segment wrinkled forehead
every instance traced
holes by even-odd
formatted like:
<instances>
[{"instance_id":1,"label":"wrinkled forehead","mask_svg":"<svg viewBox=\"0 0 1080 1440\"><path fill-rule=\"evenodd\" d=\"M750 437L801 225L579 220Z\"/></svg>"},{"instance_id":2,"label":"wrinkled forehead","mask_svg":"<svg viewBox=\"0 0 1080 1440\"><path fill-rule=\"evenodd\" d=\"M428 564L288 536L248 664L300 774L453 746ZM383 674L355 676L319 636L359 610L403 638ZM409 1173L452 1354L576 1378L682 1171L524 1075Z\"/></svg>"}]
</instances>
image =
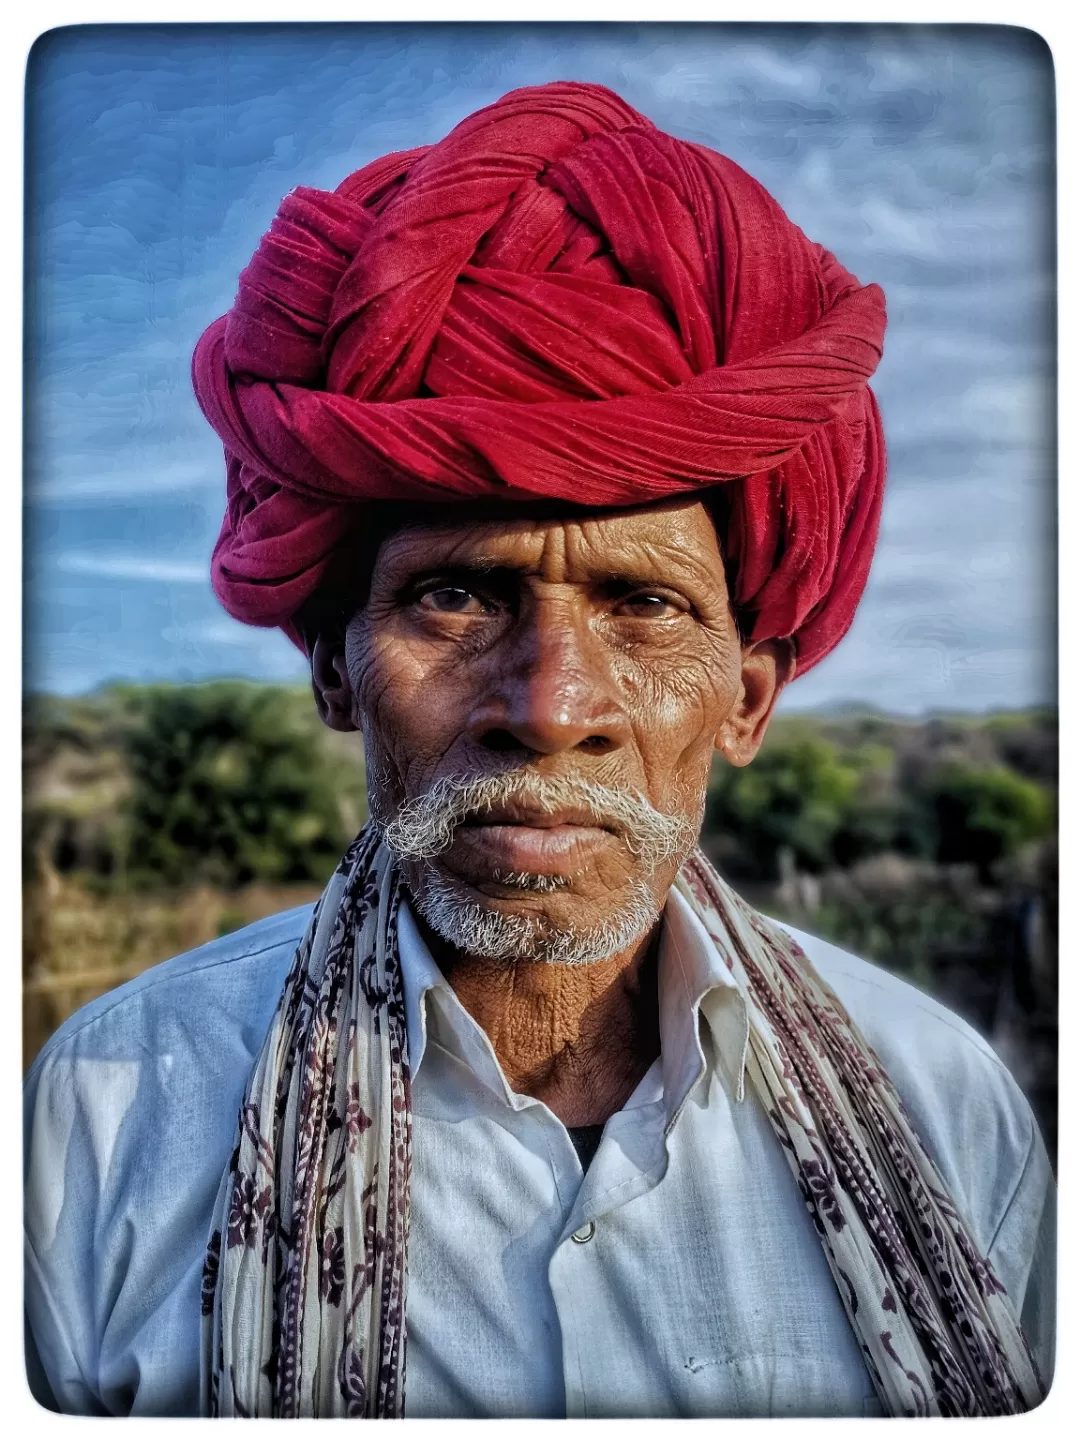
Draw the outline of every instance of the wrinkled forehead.
<instances>
[{"instance_id":1,"label":"wrinkled forehead","mask_svg":"<svg viewBox=\"0 0 1080 1440\"><path fill-rule=\"evenodd\" d=\"M492 503L418 508L387 523L371 561L374 577L418 565L501 567L583 577L618 573L630 566L634 572L660 580L666 567L685 566L723 580L723 562L712 512L701 500L684 498L659 504L602 510L559 503L524 506Z\"/></svg>"}]
</instances>

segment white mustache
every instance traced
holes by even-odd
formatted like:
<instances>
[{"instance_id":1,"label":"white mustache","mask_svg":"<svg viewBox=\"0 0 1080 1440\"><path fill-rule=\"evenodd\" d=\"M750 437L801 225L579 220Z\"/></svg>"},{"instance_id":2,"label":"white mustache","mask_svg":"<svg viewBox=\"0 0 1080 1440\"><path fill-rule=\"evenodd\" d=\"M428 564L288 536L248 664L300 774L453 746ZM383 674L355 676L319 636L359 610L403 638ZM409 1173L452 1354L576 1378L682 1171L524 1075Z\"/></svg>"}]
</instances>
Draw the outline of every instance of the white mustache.
<instances>
[{"instance_id":1,"label":"white mustache","mask_svg":"<svg viewBox=\"0 0 1080 1440\"><path fill-rule=\"evenodd\" d=\"M433 858L449 849L461 822L514 800L550 813L570 808L584 811L601 826L617 831L630 851L651 869L671 857L686 854L696 841L696 830L684 816L664 815L639 794L575 776L547 777L522 769L485 776L451 775L437 779L427 792L408 801L392 820L380 825L384 842L399 858L415 860Z\"/></svg>"}]
</instances>

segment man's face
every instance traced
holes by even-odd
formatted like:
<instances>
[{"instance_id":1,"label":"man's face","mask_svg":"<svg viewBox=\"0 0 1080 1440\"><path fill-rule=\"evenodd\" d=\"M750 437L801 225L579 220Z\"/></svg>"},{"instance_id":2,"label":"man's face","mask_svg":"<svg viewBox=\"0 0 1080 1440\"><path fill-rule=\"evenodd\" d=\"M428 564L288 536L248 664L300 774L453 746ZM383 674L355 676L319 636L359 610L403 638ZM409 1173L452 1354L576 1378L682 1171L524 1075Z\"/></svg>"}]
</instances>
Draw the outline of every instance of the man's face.
<instances>
[{"instance_id":1,"label":"man's face","mask_svg":"<svg viewBox=\"0 0 1080 1440\"><path fill-rule=\"evenodd\" d=\"M439 920L456 907L490 930L517 935L516 949L534 958L599 958L550 943L553 936L613 936L611 919L632 912L639 932L651 925L701 826L711 755L717 745L738 765L754 754L786 674L783 647L743 649L730 608L723 564L712 519L700 501L569 518L458 519L399 530L383 542L376 558L367 603L348 626L343 661L354 725L364 730L373 816L405 837L407 882L423 914L450 939L464 943ZM428 798L458 796L474 781L488 789L467 788L433 846L429 829L409 851L409 821Z\"/></svg>"}]
</instances>

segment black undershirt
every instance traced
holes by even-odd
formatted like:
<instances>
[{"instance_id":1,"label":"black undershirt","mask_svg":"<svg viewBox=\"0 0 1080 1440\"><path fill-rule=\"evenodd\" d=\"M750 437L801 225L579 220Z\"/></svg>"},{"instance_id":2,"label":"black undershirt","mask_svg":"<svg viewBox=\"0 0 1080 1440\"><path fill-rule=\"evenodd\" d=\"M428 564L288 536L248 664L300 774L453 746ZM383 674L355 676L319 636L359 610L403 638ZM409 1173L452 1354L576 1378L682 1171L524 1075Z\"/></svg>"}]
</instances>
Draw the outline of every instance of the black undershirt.
<instances>
[{"instance_id":1,"label":"black undershirt","mask_svg":"<svg viewBox=\"0 0 1080 1440\"><path fill-rule=\"evenodd\" d=\"M604 1128L603 1124L566 1128L576 1151L583 1171L587 1171L599 1145Z\"/></svg>"}]
</instances>

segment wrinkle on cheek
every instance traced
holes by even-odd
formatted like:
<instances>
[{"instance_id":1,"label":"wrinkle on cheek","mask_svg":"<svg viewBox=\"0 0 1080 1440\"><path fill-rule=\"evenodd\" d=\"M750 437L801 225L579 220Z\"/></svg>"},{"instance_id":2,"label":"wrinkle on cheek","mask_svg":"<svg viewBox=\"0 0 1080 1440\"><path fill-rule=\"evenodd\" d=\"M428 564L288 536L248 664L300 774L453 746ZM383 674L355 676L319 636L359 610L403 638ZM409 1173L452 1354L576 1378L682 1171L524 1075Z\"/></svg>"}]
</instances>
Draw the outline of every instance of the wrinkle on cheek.
<instances>
[{"instance_id":1,"label":"wrinkle on cheek","mask_svg":"<svg viewBox=\"0 0 1080 1440\"><path fill-rule=\"evenodd\" d=\"M410 656L407 647L398 642L375 635L365 626L358 625L357 630L346 650L346 661L354 691L361 709L367 714L372 714L376 705L382 702L390 686L407 696L420 686L425 676L415 665L410 665Z\"/></svg>"},{"instance_id":2,"label":"wrinkle on cheek","mask_svg":"<svg viewBox=\"0 0 1080 1440\"><path fill-rule=\"evenodd\" d=\"M347 662L360 727L378 749L381 762L391 770L387 778L397 793L396 802L425 789L457 737L456 730L448 735L441 719L454 711L453 699L444 673L425 663L400 637L381 636L359 622L347 648Z\"/></svg>"},{"instance_id":3,"label":"wrinkle on cheek","mask_svg":"<svg viewBox=\"0 0 1080 1440\"><path fill-rule=\"evenodd\" d=\"M622 666L621 685L641 762L649 798L664 809L690 802L699 807L708 780L716 732L737 701L741 678L741 653L729 654L729 646L710 645L706 651L681 655L677 663Z\"/></svg>"},{"instance_id":4,"label":"wrinkle on cheek","mask_svg":"<svg viewBox=\"0 0 1080 1440\"><path fill-rule=\"evenodd\" d=\"M387 647L380 645L364 624L358 623L346 638L346 664L353 692L356 720L365 734L376 744L383 759L392 765L396 775L388 778L400 780L403 773L397 740L401 731L395 716L397 686L394 665L388 663Z\"/></svg>"},{"instance_id":5,"label":"wrinkle on cheek","mask_svg":"<svg viewBox=\"0 0 1080 1440\"><path fill-rule=\"evenodd\" d=\"M704 727L726 717L738 697L741 674L741 658L696 654L665 659L662 663L624 664L619 667L618 684L628 711L636 722L683 730Z\"/></svg>"}]
</instances>

